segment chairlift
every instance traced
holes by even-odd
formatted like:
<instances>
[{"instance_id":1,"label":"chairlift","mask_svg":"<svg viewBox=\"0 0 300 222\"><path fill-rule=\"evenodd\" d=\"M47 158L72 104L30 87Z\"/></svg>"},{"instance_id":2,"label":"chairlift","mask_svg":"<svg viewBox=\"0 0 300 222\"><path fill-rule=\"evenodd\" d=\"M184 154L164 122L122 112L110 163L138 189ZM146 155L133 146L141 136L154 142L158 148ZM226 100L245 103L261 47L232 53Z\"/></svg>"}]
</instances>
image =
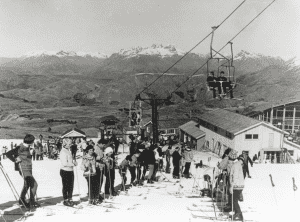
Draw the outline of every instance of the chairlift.
<instances>
[{"instance_id":1,"label":"chairlift","mask_svg":"<svg viewBox=\"0 0 300 222\"><path fill-rule=\"evenodd\" d=\"M215 88L220 87L221 89L221 94L219 95L220 99L224 98L229 92L232 93L231 91L236 87L235 72L235 68L233 65L233 45L232 41L227 43L230 44L231 53L231 57L230 59L213 49L213 44L214 32L217 27L212 27L212 34L210 46L210 57L207 62L207 78L209 78L209 74L215 72L213 71L216 71L211 68L212 64L211 63L215 61L217 62L217 74L216 76L214 75L215 78L220 78L221 71L222 72L227 73L227 76L223 76L228 80L226 81L217 80L219 81L213 81L214 83L217 82L221 85L215 86L217 85L209 84L210 80L207 85L208 89L208 91L215 90ZM224 88L224 84L227 84L226 88L229 88L229 91L225 93Z\"/></svg>"}]
</instances>

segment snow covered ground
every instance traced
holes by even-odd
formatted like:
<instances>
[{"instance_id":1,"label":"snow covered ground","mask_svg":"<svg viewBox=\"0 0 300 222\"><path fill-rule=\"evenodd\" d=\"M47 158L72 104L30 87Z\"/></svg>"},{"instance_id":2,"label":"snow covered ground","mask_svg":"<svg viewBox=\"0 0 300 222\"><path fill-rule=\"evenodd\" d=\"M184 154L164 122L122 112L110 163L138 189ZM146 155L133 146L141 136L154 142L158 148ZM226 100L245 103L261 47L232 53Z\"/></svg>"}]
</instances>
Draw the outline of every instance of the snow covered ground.
<instances>
[{"instance_id":1,"label":"snow covered ground","mask_svg":"<svg viewBox=\"0 0 300 222\"><path fill-rule=\"evenodd\" d=\"M204 186L202 179L204 171L210 168L200 168L196 169L193 163L190 171L198 180L190 179L182 179L181 183L183 187L180 191L182 195L179 197L173 194L179 191L179 183L172 179L170 174L165 174L172 182L166 182L167 180L150 186L146 185L140 188L136 187L129 189L128 196L122 193L113 200L113 203L103 203L102 206L87 206L87 186L86 181L82 175L82 171L78 168L75 172L75 179L74 200L78 199L79 190L78 189L77 179L78 177L83 209L68 208L56 205L62 202L62 191L61 179L59 174L60 160L48 160L47 158L43 161L34 161L33 169L33 173L39 185L37 194L40 203L44 203L41 208L37 209L32 216L27 217L26 221L30 222L37 221L81 221L94 219L116 221L120 220L125 221L133 220L152 221L162 221L166 220L171 221L191 222L196 221L212 221L203 217L219 217L222 212L218 207L220 203L215 204L216 214L215 214L213 205L209 198L198 198L200 189ZM246 220L264 221L299 221L299 216L298 209L300 197L300 169L299 165L275 165L271 164L263 165L256 164L250 169L251 179L246 178L246 185L243 192L244 196L244 202L240 202L243 213ZM0 195L0 209L5 212L4 217L6 221L13 221L22 218L19 209L11 206L16 202L12 193L1 172L0 177L1 190ZM13 163L6 159L1 162L9 175L18 192L20 192L23 184L22 178L14 169ZM203 161L203 164L213 166L220 160L216 157L204 152L197 152L195 158L195 162ZM292 177L294 177L296 183L299 187L298 191L293 191ZM116 170L116 178L115 187L122 182L119 175ZM127 154L119 154L119 161L123 160ZM270 174L272 175L275 187L272 187L270 180ZM202 217L194 218L191 213ZM208 163L208 157L212 157L210 163ZM130 181L130 175L128 171L128 181ZM0 222L5 220L1 217ZM127 146L124 150L128 152Z\"/></svg>"}]
</instances>

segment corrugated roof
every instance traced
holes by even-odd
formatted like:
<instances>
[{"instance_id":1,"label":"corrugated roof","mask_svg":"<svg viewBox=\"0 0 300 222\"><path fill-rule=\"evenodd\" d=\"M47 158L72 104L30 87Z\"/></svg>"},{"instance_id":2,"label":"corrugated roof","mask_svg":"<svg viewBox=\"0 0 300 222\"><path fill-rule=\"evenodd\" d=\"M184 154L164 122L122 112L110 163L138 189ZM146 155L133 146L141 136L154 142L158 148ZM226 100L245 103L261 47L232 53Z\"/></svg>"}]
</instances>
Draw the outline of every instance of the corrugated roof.
<instances>
[{"instance_id":1,"label":"corrugated roof","mask_svg":"<svg viewBox=\"0 0 300 222\"><path fill-rule=\"evenodd\" d=\"M197 127L196 128L197 123L193 121L190 121L186 123L180 126L179 125L179 129L181 129L182 130L196 139L198 139L206 135L206 133L201 130Z\"/></svg>"},{"instance_id":2,"label":"corrugated roof","mask_svg":"<svg viewBox=\"0 0 300 222\"><path fill-rule=\"evenodd\" d=\"M222 129L234 134L239 132L245 129L255 125L263 122L237 113L228 111L223 109L216 109L216 110L197 116L198 118L207 122Z\"/></svg>"}]
</instances>

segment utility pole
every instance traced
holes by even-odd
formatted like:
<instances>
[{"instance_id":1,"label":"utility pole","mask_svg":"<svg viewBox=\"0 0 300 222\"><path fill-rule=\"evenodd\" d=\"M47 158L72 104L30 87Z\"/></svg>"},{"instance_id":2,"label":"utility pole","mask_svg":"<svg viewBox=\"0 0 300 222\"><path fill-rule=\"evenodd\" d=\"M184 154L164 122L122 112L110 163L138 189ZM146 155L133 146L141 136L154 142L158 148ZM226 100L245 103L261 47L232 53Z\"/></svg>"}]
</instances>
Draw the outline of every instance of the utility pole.
<instances>
[{"instance_id":1,"label":"utility pole","mask_svg":"<svg viewBox=\"0 0 300 222\"><path fill-rule=\"evenodd\" d=\"M151 105L152 109L152 118L153 144L154 144L158 143L159 139L158 140L159 135L158 128L158 118L159 120L158 111L158 106L171 99L171 96L170 96L165 99L160 99L154 94L152 94L148 93L148 94L150 98L148 99L141 98L140 94L139 93L136 97L136 100L143 101ZM150 101L148 102L145 101Z\"/></svg>"}]
</instances>

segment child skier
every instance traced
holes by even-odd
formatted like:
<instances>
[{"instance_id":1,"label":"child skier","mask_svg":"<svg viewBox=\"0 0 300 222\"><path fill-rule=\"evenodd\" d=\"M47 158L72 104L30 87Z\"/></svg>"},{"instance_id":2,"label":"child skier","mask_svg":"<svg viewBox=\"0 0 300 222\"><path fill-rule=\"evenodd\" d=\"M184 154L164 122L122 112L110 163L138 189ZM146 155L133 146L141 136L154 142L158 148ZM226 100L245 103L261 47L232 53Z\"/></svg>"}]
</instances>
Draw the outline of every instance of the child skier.
<instances>
[{"instance_id":1,"label":"child skier","mask_svg":"<svg viewBox=\"0 0 300 222\"><path fill-rule=\"evenodd\" d=\"M126 175L128 167L129 167L130 163L131 160L132 162L132 159L130 155L127 155L125 159L123 160L119 166L119 172L122 179L121 190L121 191L125 191L125 186L127 179Z\"/></svg>"}]
</instances>

